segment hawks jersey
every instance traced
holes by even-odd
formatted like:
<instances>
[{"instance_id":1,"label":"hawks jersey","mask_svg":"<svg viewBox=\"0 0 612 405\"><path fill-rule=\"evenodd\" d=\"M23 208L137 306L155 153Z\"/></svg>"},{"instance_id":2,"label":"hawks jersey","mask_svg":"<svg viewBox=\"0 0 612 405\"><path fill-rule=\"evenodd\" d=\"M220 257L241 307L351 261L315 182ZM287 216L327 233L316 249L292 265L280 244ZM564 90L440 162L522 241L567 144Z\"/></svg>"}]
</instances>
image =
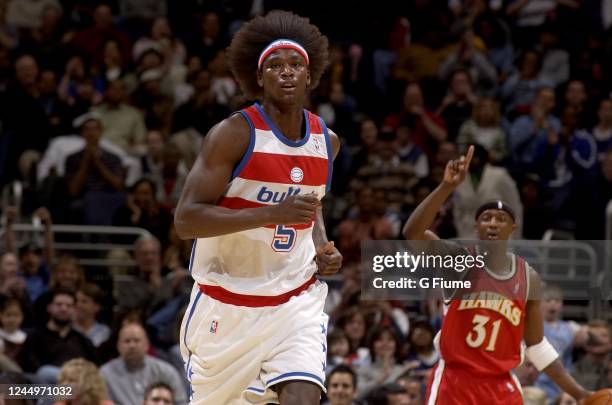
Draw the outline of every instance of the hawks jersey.
<instances>
[{"instance_id":1,"label":"hawks jersey","mask_svg":"<svg viewBox=\"0 0 612 405\"><path fill-rule=\"evenodd\" d=\"M332 171L333 154L327 129L322 119L304 109L306 132L304 138L295 142L288 139L281 133L259 104L255 104L239 112L250 126L250 141L247 151L233 172L227 189L216 205L232 209L254 208L277 204L289 196L314 193L320 200L329 188ZM196 239L192 250L191 271L196 283L218 286L237 294L272 296L283 294L302 285L311 278L316 271L314 259L316 252L312 237L313 221L289 226L270 224L262 227L214 237Z\"/></svg>"},{"instance_id":2,"label":"hawks jersey","mask_svg":"<svg viewBox=\"0 0 612 405\"><path fill-rule=\"evenodd\" d=\"M479 374L494 375L507 373L520 364L522 357L522 343L525 320L526 302L529 285L529 275L528 266L524 259L513 254L511 256L512 270L507 276L501 277L485 269L473 269L465 278L473 283L469 291L458 291L448 307L444 319L439 341L441 356L447 368L456 368Z\"/></svg>"}]
</instances>

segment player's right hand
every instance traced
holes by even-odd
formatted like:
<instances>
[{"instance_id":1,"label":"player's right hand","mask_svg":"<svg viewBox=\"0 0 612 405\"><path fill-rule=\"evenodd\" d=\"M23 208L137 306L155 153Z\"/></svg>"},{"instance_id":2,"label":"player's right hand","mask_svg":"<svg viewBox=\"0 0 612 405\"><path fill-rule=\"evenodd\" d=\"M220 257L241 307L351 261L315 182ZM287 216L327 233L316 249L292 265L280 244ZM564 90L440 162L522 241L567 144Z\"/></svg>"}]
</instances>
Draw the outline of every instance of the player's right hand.
<instances>
[{"instance_id":1,"label":"player's right hand","mask_svg":"<svg viewBox=\"0 0 612 405\"><path fill-rule=\"evenodd\" d=\"M279 225L290 225L310 223L314 218L315 212L320 206L320 200L313 194L309 194L307 195L289 196L277 205L273 206L272 223Z\"/></svg>"},{"instance_id":2,"label":"player's right hand","mask_svg":"<svg viewBox=\"0 0 612 405\"><path fill-rule=\"evenodd\" d=\"M474 147L472 144L468 149L466 155L462 156L458 159L449 161L446 166L443 178L443 183L452 186L453 188L458 186L465 178L469 170L469 166L473 156L474 151Z\"/></svg>"}]
</instances>

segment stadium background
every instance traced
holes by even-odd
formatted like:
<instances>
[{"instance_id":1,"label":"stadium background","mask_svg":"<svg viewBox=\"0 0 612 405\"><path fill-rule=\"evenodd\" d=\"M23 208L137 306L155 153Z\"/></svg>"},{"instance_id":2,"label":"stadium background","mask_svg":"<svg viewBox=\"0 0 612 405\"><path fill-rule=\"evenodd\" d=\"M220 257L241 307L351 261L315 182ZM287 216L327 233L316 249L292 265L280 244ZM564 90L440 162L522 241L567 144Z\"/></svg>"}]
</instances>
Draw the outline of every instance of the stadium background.
<instances>
[{"instance_id":1,"label":"stadium background","mask_svg":"<svg viewBox=\"0 0 612 405\"><path fill-rule=\"evenodd\" d=\"M310 18L330 40L330 65L319 87L313 91L308 108L322 117L341 136L343 148L335 162L332 192L324 200L327 231L345 257L341 275L331 278L327 310L331 317L327 370L344 363L357 373L357 398L365 403L422 403L424 377L438 358L431 341L440 324L440 306L435 302L359 301L359 261L361 240L401 238L399 229L412 210L440 181L444 164L464 150L466 144L479 144L470 177L440 211L434 230L444 238L472 236L473 209L490 198L504 198L520 212L520 238L539 241L542 237L582 240L605 239L606 207L612 196L612 0L448 0L327 2L118 0L107 2L80 0L0 0L0 183L2 187L2 257L0 275L3 313L18 305L24 314L21 330L38 337L46 327L46 306L57 289L80 291L81 302L72 310L77 320L90 319L100 303L95 332L90 331L97 350L78 352L100 366L117 356L116 338L121 323L138 320L145 325L151 344L148 354L170 363L184 379L177 347L177 331L191 285L187 270L191 243L178 240L172 228L172 215L186 175L209 128L246 104L226 65L224 51L240 24L251 17L280 7ZM557 315L580 322L558 324L593 335L573 348L571 337L564 350L564 361L589 390L612 385L609 326L606 312L587 309ZM5 333L0 368L5 379L35 378L34 364L61 366L66 359L50 357L19 335ZM83 137L94 139L92 147L110 176L101 176L99 166L82 164L87 149ZM524 386L543 387L528 364L517 371ZM92 110L103 127L99 143L96 126L74 120ZM543 395L533 388L534 404L557 401L558 393Z\"/></svg>"}]
</instances>

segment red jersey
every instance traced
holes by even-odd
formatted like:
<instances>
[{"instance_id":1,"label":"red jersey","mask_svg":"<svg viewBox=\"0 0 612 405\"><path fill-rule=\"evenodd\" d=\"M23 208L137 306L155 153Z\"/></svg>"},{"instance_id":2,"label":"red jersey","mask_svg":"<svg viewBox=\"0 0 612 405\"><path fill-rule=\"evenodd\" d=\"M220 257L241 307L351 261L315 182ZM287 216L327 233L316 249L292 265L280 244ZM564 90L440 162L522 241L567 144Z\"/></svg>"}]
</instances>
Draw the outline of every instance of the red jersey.
<instances>
[{"instance_id":1,"label":"red jersey","mask_svg":"<svg viewBox=\"0 0 612 405\"><path fill-rule=\"evenodd\" d=\"M524 258L511 254L512 270L510 274L502 277L493 273L486 269L472 269L465 279L472 282L470 290L458 290L447 309L440 336L440 354L447 368L451 369L456 368L475 374L494 375L506 374L519 365L522 359L521 346L525 321L526 300L529 286L529 277L528 266Z\"/></svg>"}]
</instances>

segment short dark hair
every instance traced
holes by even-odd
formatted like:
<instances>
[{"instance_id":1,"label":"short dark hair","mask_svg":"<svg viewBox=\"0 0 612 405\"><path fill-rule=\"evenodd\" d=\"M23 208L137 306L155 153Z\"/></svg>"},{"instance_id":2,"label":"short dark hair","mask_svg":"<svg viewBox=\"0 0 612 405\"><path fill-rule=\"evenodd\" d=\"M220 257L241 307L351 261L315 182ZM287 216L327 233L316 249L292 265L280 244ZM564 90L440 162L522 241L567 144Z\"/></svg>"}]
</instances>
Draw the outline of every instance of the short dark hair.
<instances>
[{"instance_id":1,"label":"short dark hair","mask_svg":"<svg viewBox=\"0 0 612 405\"><path fill-rule=\"evenodd\" d=\"M79 288L78 288L77 292L80 292L85 295L91 298L95 302L102 306L105 294L96 284L90 283L85 283Z\"/></svg>"},{"instance_id":2,"label":"short dark hair","mask_svg":"<svg viewBox=\"0 0 612 405\"><path fill-rule=\"evenodd\" d=\"M151 384L146 388L144 395L144 399L146 400L154 389L162 388L168 390L172 395L172 399L174 403L174 392L171 386L168 384L164 382L159 381Z\"/></svg>"},{"instance_id":3,"label":"short dark hair","mask_svg":"<svg viewBox=\"0 0 612 405\"><path fill-rule=\"evenodd\" d=\"M357 377L355 372L350 366L343 364L341 364L332 369L327 378L327 383L331 382L331 379L334 374L343 373L350 374L351 376L352 381L354 389L358 388L357 387Z\"/></svg>"},{"instance_id":4,"label":"short dark hair","mask_svg":"<svg viewBox=\"0 0 612 405\"><path fill-rule=\"evenodd\" d=\"M76 300L75 292L69 289L63 288L58 288L52 291L50 303L52 303L54 300L56 296L63 295L70 296L75 304Z\"/></svg>"},{"instance_id":5,"label":"short dark hair","mask_svg":"<svg viewBox=\"0 0 612 405\"><path fill-rule=\"evenodd\" d=\"M240 85L247 98L254 99L262 97L262 91L257 82L258 60L261 52L273 41L280 39L288 39L299 43L306 51L308 55L311 84L309 90L317 86L328 63L328 39L320 32L318 28L310 23L308 19L287 11L273 11L264 16L258 16L243 25L235 35L227 51L228 64L232 73Z\"/></svg>"}]
</instances>

